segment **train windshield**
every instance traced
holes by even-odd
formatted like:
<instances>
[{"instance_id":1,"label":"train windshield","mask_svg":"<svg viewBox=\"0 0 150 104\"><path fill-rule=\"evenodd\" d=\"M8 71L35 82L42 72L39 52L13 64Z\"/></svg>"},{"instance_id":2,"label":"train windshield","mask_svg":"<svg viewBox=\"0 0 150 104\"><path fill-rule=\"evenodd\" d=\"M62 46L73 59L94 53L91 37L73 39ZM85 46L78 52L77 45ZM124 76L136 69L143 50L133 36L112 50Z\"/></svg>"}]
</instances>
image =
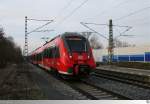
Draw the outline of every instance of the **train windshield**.
<instances>
[{"instance_id":1,"label":"train windshield","mask_svg":"<svg viewBox=\"0 0 150 104\"><path fill-rule=\"evenodd\" d=\"M81 37L67 37L66 40L66 42L70 51L73 52L86 52L87 50L87 42L85 38Z\"/></svg>"}]
</instances>

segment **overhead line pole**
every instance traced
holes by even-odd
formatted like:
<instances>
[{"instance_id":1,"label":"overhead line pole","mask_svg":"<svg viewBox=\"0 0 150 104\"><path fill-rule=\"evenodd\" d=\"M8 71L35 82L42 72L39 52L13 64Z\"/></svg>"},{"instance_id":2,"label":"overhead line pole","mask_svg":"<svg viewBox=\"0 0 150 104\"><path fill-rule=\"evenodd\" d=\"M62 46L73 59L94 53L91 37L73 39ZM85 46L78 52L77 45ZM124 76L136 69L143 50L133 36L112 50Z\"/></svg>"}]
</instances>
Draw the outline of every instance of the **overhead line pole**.
<instances>
[{"instance_id":1,"label":"overhead line pole","mask_svg":"<svg viewBox=\"0 0 150 104\"><path fill-rule=\"evenodd\" d=\"M24 53L23 51L24 56L28 56L28 34L32 33L33 32L44 32L55 31L53 30L38 30L42 28L43 28L43 27L48 25L49 24L53 22L53 20L44 20L34 19L30 19L26 17L28 16L25 16L25 40ZM29 32L28 32L27 28L28 30L27 25L27 21L44 21L48 23L43 24L45 25L40 26L37 28Z\"/></svg>"},{"instance_id":2,"label":"overhead line pole","mask_svg":"<svg viewBox=\"0 0 150 104\"><path fill-rule=\"evenodd\" d=\"M92 23L80 22L80 24L87 28L95 33L96 33L102 37L108 40L108 59L109 63L112 63L113 62L114 48L114 43L113 30L113 26L119 27L123 27L128 28L126 30L119 34L121 35L118 36L126 36L128 35L123 35L123 34L133 28L129 26L127 26L113 25L112 20L111 18L109 21L109 24L102 24ZM105 25L109 27L109 38L106 37L93 29L88 26L88 24L95 25Z\"/></svg>"},{"instance_id":3,"label":"overhead line pole","mask_svg":"<svg viewBox=\"0 0 150 104\"><path fill-rule=\"evenodd\" d=\"M27 28L27 15L25 18L25 41L24 54L26 57L28 54L28 41Z\"/></svg>"},{"instance_id":4,"label":"overhead line pole","mask_svg":"<svg viewBox=\"0 0 150 104\"><path fill-rule=\"evenodd\" d=\"M114 54L114 47L113 34L113 24L111 18L109 21L109 42L108 51L108 55L109 63L112 63Z\"/></svg>"},{"instance_id":5,"label":"overhead line pole","mask_svg":"<svg viewBox=\"0 0 150 104\"><path fill-rule=\"evenodd\" d=\"M36 32L38 30L51 23L52 22L53 22L52 20L51 22L47 22L47 23L41 26L40 26L37 28L27 33L28 34L33 33L31 32Z\"/></svg>"}]
</instances>

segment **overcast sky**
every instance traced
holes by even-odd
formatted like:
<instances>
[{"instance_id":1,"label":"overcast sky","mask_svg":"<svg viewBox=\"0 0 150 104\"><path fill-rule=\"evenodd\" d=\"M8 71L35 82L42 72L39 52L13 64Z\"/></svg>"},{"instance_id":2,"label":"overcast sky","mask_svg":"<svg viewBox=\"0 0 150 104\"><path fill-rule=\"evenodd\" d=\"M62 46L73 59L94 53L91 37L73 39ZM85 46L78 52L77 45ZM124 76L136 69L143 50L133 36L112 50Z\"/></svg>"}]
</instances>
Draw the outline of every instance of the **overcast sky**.
<instances>
[{"instance_id":1,"label":"overcast sky","mask_svg":"<svg viewBox=\"0 0 150 104\"><path fill-rule=\"evenodd\" d=\"M118 39L126 41L132 44L142 45L143 44L150 44L150 0L88 0L82 7L78 9L71 15L68 15L76 8L82 3L86 0L0 0L0 24L4 29L6 33L8 36L12 36L15 40L15 41L19 46L23 47L24 43L24 20L25 16L28 16L28 18L41 19L54 19L54 22L42 29L54 29L55 31L47 33L35 33L29 34L29 49L30 51L34 49L44 42L41 38L42 37L49 37L51 38L61 33L68 31L75 31L77 32L88 31L88 29L84 27L79 23L82 22L90 22L97 23L108 24L109 19L110 19L114 20L112 24L118 25L122 25L134 27L129 31L124 34L127 35L135 35L132 37L121 37ZM108 27L106 26L101 26L89 25L89 26L102 34L103 34L108 37ZM35 28L45 23L46 22L41 22L29 21L28 26L28 31L30 31ZM123 32L126 28L124 28L114 27L114 37L120 34L119 33L119 32ZM135 11L143 9L143 8L147 8L135 14L119 20L115 20L121 17L125 16L131 13L134 13ZM107 40L100 37L100 41L105 45L107 45Z\"/></svg>"}]
</instances>

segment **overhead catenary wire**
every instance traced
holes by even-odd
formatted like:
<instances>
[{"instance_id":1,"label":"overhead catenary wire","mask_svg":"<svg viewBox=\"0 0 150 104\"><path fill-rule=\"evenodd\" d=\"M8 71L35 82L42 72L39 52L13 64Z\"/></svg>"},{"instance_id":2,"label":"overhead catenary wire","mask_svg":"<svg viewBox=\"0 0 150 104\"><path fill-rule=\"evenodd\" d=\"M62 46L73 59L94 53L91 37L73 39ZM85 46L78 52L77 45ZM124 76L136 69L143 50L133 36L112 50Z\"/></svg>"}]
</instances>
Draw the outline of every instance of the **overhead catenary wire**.
<instances>
[{"instance_id":1,"label":"overhead catenary wire","mask_svg":"<svg viewBox=\"0 0 150 104\"><path fill-rule=\"evenodd\" d=\"M59 12L57 15L57 16L54 17L55 21L60 15L61 17L61 15L63 12L65 10L71 5L74 0L70 0Z\"/></svg>"},{"instance_id":2,"label":"overhead catenary wire","mask_svg":"<svg viewBox=\"0 0 150 104\"><path fill-rule=\"evenodd\" d=\"M108 24L103 24L91 23L85 23L84 21L84 24L88 24L97 25L107 25L108 27Z\"/></svg>"},{"instance_id":3,"label":"overhead catenary wire","mask_svg":"<svg viewBox=\"0 0 150 104\"><path fill-rule=\"evenodd\" d=\"M87 2L90 0L85 0L79 5L71 12L65 17L62 19L62 22L61 20L59 24L63 22L70 17L79 9Z\"/></svg>"},{"instance_id":4,"label":"overhead catenary wire","mask_svg":"<svg viewBox=\"0 0 150 104\"><path fill-rule=\"evenodd\" d=\"M51 20L51 21L44 24L45 25L40 26L33 30L27 33L28 34L33 33L31 32L35 32L44 27L53 22L53 20Z\"/></svg>"},{"instance_id":5,"label":"overhead catenary wire","mask_svg":"<svg viewBox=\"0 0 150 104\"><path fill-rule=\"evenodd\" d=\"M130 30L131 29L133 28L130 26L125 26L115 25L111 25L117 27L122 27L127 28L124 32L120 33L122 34ZM103 24L91 23L83 23L86 24L99 25L103 25L110 26L107 24Z\"/></svg>"},{"instance_id":6,"label":"overhead catenary wire","mask_svg":"<svg viewBox=\"0 0 150 104\"><path fill-rule=\"evenodd\" d=\"M53 30L38 30L44 27L45 26L46 26L52 22L54 22L54 20L47 20L33 19L28 19L26 20L33 21L46 21L48 22L43 25L27 33L28 34L32 33L33 32L44 32L55 31ZM67 9L69 5L72 5L70 4L74 1L72 0L70 0L61 10L58 15L53 19L55 19L66 9Z\"/></svg>"},{"instance_id":7,"label":"overhead catenary wire","mask_svg":"<svg viewBox=\"0 0 150 104\"><path fill-rule=\"evenodd\" d=\"M59 22L58 22L54 28L55 30L58 26L59 25L60 26L64 21L70 17L79 9L87 2L90 0L84 0L83 2L74 9L71 11L73 12L71 12Z\"/></svg>"},{"instance_id":8,"label":"overhead catenary wire","mask_svg":"<svg viewBox=\"0 0 150 104\"><path fill-rule=\"evenodd\" d=\"M96 33L102 37L108 40L109 40L107 37L100 33L96 31L88 26L87 27L88 24L99 25L103 25L110 26L108 24L104 24L90 23L80 22L80 24L87 28L95 33ZM119 32L120 35L118 36L132 36L130 35L122 35L133 28L130 26L123 26L117 25L113 25L111 26L119 27L128 28L122 32Z\"/></svg>"},{"instance_id":9,"label":"overhead catenary wire","mask_svg":"<svg viewBox=\"0 0 150 104\"><path fill-rule=\"evenodd\" d=\"M102 11L98 13L98 14L93 17L87 18L85 19L93 19L100 15L104 13L109 9L107 8ZM117 0L112 0L114 1L109 4L111 4Z\"/></svg>"},{"instance_id":10,"label":"overhead catenary wire","mask_svg":"<svg viewBox=\"0 0 150 104\"><path fill-rule=\"evenodd\" d=\"M109 7L105 9L96 15L96 16L88 18L86 19L92 19L96 18L96 17L101 15L105 13L111 9L116 8L122 5L123 4L127 3L128 2L132 0L127 0L120 2L121 3L114 5L116 6L111 7L107 6ZM114 1L110 3L112 6L113 2L116 2L116 0L114 0Z\"/></svg>"},{"instance_id":11,"label":"overhead catenary wire","mask_svg":"<svg viewBox=\"0 0 150 104\"><path fill-rule=\"evenodd\" d=\"M88 24L95 25L104 25L109 26L109 24L101 24L95 23L91 23L87 22L89 23L85 22L84 23L84 24ZM125 26L117 25L113 25L111 26L122 27L131 28L131 26Z\"/></svg>"},{"instance_id":12,"label":"overhead catenary wire","mask_svg":"<svg viewBox=\"0 0 150 104\"><path fill-rule=\"evenodd\" d=\"M148 9L150 9L150 5L149 7L147 7L137 10L126 15L118 18L114 19L114 21L118 21L124 19L128 17L139 13L144 11Z\"/></svg>"},{"instance_id":13,"label":"overhead catenary wire","mask_svg":"<svg viewBox=\"0 0 150 104\"><path fill-rule=\"evenodd\" d=\"M127 0L123 1L118 4L112 7L115 8L121 6L123 4L127 3L131 1L134 1L132 0Z\"/></svg>"},{"instance_id":14,"label":"overhead catenary wire","mask_svg":"<svg viewBox=\"0 0 150 104\"><path fill-rule=\"evenodd\" d=\"M128 28L126 29L122 32L121 32L116 28L114 29L118 31L119 35L115 37L116 39L116 37L125 36L134 36L132 35L125 35L125 33L132 29L132 27L128 27L130 26L124 28Z\"/></svg>"},{"instance_id":15,"label":"overhead catenary wire","mask_svg":"<svg viewBox=\"0 0 150 104\"><path fill-rule=\"evenodd\" d=\"M82 22L80 22L80 24L92 31L96 33L102 37L108 40L109 39L102 34L96 31L88 26Z\"/></svg>"},{"instance_id":16,"label":"overhead catenary wire","mask_svg":"<svg viewBox=\"0 0 150 104\"><path fill-rule=\"evenodd\" d=\"M61 10L60 13L62 13L62 11L66 10L72 3L74 0L70 0Z\"/></svg>"},{"instance_id":17,"label":"overhead catenary wire","mask_svg":"<svg viewBox=\"0 0 150 104\"><path fill-rule=\"evenodd\" d=\"M118 7L123 4L127 3L128 2L132 0L126 0L124 1L123 1L116 5L111 8L109 8L103 11L96 16L98 16L105 12L109 11L111 9ZM113 1L111 4L112 6ZM115 1L116 3L116 0Z\"/></svg>"},{"instance_id":18,"label":"overhead catenary wire","mask_svg":"<svg viewBox=\"0 0 150 104\"><path fill-rule=\"evenodd\" d=\"M26 20L35 21L53 21L51 20L46 20L34 19L28 19Z\"/></svg>"},{"instance_id":19,"label":"overhead catenary wire","mask_svg":"<svg viewBox=\"0 0 150 104\"><path fill-rule=\"evenodd\" d=\"M50 32L55 30L37 30L39 31L34 31L37 32Z\"/></svg>"}]
</instances>

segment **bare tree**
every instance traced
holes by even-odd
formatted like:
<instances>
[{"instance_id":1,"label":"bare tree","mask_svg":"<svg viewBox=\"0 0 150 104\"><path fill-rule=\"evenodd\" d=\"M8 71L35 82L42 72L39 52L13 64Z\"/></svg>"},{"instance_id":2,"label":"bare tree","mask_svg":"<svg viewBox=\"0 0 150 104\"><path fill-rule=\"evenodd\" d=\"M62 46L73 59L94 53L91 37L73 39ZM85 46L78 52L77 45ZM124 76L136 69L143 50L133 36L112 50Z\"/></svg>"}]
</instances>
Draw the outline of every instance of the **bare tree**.
<instances>
[{"instance_id":1,"label":"bare tree","mask_svg":"<svg viewBox=\"0 0 150 104\"><path fill-rule=\"evenodd\" d=\"M4 34L3 28L0 32L0 67L4 67L9 63L18 63L21 59L22 61L22 58L21 49L17 46L16 45L14 42L12 37L5 37L5 32Z\"/></svg>"},{"instance_id":2,"label":"bare tree","mask_svg":"<svg viewBox=\"0 0 150 104\"><path fill-rule=\"evenodd\" d=\"M4 35L3 28L0 28L0 39L4 38Z\"/></svg>"},{"instance_id":3,"label":"bare tree","mask_svg":"<svg viewBox=\"0 0 150 104\"><path fill-rule=\"evenodd\" d=\"M102 49L103 47L102 43L100 41L99 36L98 36L94 34L95 35L91 35L91 37L89 39L90 44L93 49Z\"/></svg>"},{"instance_id":4,"label":"bare tree","mask_svg":"<svg viewBox=\"0 0 150 104\"><path fill-rule=\"evenodd\" d=\"M118 48L119 47L129 47L134 46L136 45L132 45L124 41L119 41L121 40L114 39L114 47Z\"/></svg>"}]
</instances>

